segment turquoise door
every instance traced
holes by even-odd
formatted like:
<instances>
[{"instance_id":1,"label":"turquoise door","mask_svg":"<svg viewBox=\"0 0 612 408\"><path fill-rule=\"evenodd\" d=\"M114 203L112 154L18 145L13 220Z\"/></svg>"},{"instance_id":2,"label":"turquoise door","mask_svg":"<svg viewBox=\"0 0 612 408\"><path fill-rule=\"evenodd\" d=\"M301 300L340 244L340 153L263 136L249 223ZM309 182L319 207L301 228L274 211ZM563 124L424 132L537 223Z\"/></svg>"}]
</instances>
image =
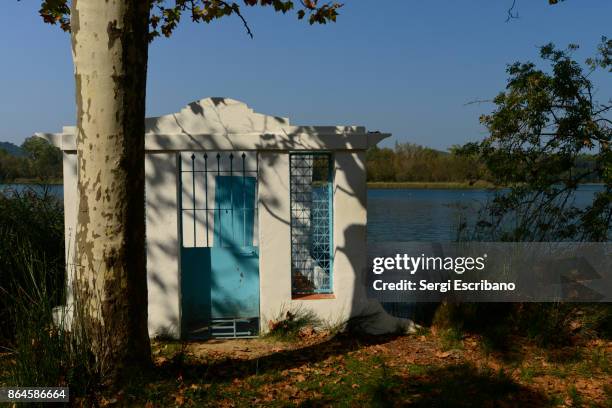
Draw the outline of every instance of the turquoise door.
<instances>
[{"instance_id":1,"label":"turquoise door","mask_svg":"<svg viewBox=\"0 0 612 408\"><path fill-rule=\"evenodd\" d=\"M256 181L255 177L229 176L216 176L215 180L216 188L215 196L214 233L213 245L210 249L211 269L211 315L212 319L251 317L259 316L259 287L258 248L254 246L253 239L255 216L254 210Z\"/></svg>"},{"instance_id":2,"label":"turquoise door","mask_svg":"<svg viewBox=\"0 0 612 408\"><path fill-rule=\"evenodd\" d=\"M192 171L182 172L182 182L194 183L194 192L199 188L203 189L206 197L214 197L214 208L193 208L193 228L196 229L196 217L200 216L208 229L205 234L206 238L194 242L193 247L181 247L181 289L182 321L185 337L202 337L215 336L215 329L219 336L237 337L237 333L256 334L259 315L259 253L254 240L256 220L256 177L244 175L224 175L206 174L211 177L202 185L195 184ZM191 207L185 208L183 202L181 214L192 211Z\"/></svg>"}]
</instances>

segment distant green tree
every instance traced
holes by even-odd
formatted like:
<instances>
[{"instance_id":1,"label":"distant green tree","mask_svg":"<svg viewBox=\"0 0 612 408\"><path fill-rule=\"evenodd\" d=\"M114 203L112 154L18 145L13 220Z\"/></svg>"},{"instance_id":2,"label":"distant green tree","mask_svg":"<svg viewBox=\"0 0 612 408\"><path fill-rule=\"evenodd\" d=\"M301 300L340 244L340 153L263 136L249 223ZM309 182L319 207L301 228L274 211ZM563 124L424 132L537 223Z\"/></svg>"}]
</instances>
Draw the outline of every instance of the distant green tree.
<instances>
[{"instance_id":1,"label":"distant green tree","mask_svg":"<svg viewBox=\"0 0 612 408\"><path fill-rule=\"evenodd\" d=\"M389 148L380 148L376 146L367 151L366 158L368 181L395 181L395 168L394 164L395 154L393 150Z\"/></svg>"},{"instance_id":2,"label":"distant green tree","mask_svg":"<svg viewBox=\"0 0 612 408\"><path fill-rule=\"evenodd\" d=\"M61 179L62 175L62 155L60 150L43 139L33 137L27 139L22 145L21 149L26 155L17 155L0 148L0 182L13 182L19 179L35 179L44 182L54 179Z\"/></svg>"},{"instance_id":3,"label":"distant green tree","mask_svg":"<svg viewBox=\"0 0 612 408\"><path fill-rule=\"evenodd\" d=\"M42 180L47 180L51 178L61 178L62 174L62 154L60 150L42 138L33 136L26 139L21 146L22 148L27 154L30 161L30 172L33 176Z\"/></svg>"},{"instance_id":4,"label":"distant green tree","mask_svg":"<svg viewBox=\"0 0 612 408\"><path fill-rule=\"evenodd\" d=\"M3 149L0 149L0 182L11 182L18 178L30 178L30 168L29 161L27 157L13 155Z\"/></svg>"},{"instance_id":5,"label":"distant green tree","mask_svg":"<svg viewBox=\"0 0 612 408\"><path fill-rule=\"evenodd\" d=\"M13 176L12 170L13 170L12 166L9 163L11 156L6 150L0 148L0 183L10 180Z\"/></svg>"},{"instance_id":6,"label":"distant green tree","mask_svg":"<svg viewBox=\"0 0 612 408\"><path fill-rule=\"evenodd\" d=\"M534 63L514 63L507 68L509 76L506 89L494 99L495 111L480 118L491 134L481 142L467 144L461 149L461 153L480 157L497 184L510 186L509 190L499 192L486 209L486 216L479 221L472 233L491 239L514 241L574 240L589 241L607 241L610 235L612 216L612 156L610 145L612 133L611 120L612 100L602 104L594 100L594 86L589 75L596 69L608 69L612 67L610 56L612 41L604 37L597 57L588 60L584 66L574 60L571 53L579 47L571 45L565 50L556 49L552 43L541 47L540 55L550 66L549 70L538 69ZM574 203L575 194L580 184L594 179L603 182L602 190L594 194L592 202L585 207Z\"/></svg>"}]
</instances>

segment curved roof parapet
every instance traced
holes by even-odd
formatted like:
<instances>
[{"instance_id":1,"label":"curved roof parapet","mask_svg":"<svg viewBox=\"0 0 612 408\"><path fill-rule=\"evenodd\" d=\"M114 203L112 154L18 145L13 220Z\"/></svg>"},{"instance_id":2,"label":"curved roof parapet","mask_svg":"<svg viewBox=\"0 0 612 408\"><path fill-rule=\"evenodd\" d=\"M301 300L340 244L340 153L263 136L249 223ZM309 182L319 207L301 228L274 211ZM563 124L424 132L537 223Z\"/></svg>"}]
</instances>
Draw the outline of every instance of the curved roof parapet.
<instances>
[{"instance_id":1,"label":"curved roof parapet","mask_svg":"<svg viewBox=\"0 0 612 408\"><path fill-rule=\"evenodd\" d=\"M288 118L268 115L255 112L244 103L230 98L212 97L190 103L179 112L162 116L145 118L145 147L146 151L217 150L361 150L374 146L389 135L376 132L367 133L364 126L301 126L291 125ZM35 135L46 139L64 151L76 151L75 126L65 126L61 133L36 133Z\"/></svg>"},{"instance_id":2,"label":"curved roof parapet","mask_svg":"<svg viewBox=\"0 0 612 408\"><path fill-rule=\"evenodd\" d=\"M145 122L145 133L162 134L233 134L252 133L273 132L290 126L289 119L284 117L271 116L255 112L244 103L230 98L211 97L192 102L176 113L155 117L147 118Z\"/></svg>"}]
</instances>

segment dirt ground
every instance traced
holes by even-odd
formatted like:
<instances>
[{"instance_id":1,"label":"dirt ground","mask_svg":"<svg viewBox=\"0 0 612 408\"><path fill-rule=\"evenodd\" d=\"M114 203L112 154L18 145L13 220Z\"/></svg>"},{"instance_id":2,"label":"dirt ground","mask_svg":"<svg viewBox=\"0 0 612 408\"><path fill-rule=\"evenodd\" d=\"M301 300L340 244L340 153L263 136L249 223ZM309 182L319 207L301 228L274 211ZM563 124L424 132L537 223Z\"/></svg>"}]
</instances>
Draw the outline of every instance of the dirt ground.
<instances>
[{"instance_id":1,"label":"dirt ground","mask_svg":"<svg viewBox=\"0 0 612 408\"><path fill-rule=\"evenodd\" d=\"M184 343L154 342L154 360L159 369L169 375L147 385L160 394L168 392L170 396L167 401L176 406L445 406L612 407L612 341L595 340L562 348L542 349L520 338L511 338L504 349L490 349L483 338L475 335L465 335L449 340L444 333L433 333L428 331L415 335L371 337L344 334L332 337L322 333L310 333L298 341L287 343L265 339L217 340ZM146 407L158 406L159 400L147 399ZM174 378L173 386L168 388L168 376Z\"/></svg>"}]
</instances>

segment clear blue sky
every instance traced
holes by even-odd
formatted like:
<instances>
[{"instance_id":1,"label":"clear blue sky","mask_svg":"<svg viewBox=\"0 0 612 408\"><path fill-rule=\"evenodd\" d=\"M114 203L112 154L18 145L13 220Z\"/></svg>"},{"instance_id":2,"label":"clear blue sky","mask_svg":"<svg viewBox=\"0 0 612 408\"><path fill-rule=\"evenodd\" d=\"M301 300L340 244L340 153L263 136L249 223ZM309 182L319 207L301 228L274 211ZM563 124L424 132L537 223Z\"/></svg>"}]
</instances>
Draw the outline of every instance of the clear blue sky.
<instances>
[{"instance_id":1,"label":"clear blue sky","mask_svg":"<svg viewBox=\"0 0 612 408\"><path fill-rule=\"evenodd\" d=\"M547 0L516 0L520 19L504 23L511 0L430 1L388 0L346 0L338 24L324 26L310 26L296 20L294 15L274 15L271 9L246 9L245 13L255 34L253 41L247 37L239 20L232 17L207 25L194 25L186 20L172 39L156 39L150 51L147 105L148 116L176 112L187 103L208 96L226 96L245 101L258 112L291 117L294 124L360 124L370 129L394 133L391 142L408 141L442 149L452 145L482 138L485 132L478 122L479 115L491 110L490 104L464 105L474 99L489 99L505 86L505 64L519 60L536 60L538 46L551 41L564 46L573 41L583 46L577 56L582 60L592 52L602 35L612 36L612 0L569 0L556 6L549 6ZM20 142L35 131L58 131L62 125L75 123L74 92L69 37L57 28L43 24L37 13L40 0L3 0L3 22L0 26L0 141ZM612 94L612 75L602 74L596 78L600 95L607 100Z\"/></svg>"}]
</instances>

